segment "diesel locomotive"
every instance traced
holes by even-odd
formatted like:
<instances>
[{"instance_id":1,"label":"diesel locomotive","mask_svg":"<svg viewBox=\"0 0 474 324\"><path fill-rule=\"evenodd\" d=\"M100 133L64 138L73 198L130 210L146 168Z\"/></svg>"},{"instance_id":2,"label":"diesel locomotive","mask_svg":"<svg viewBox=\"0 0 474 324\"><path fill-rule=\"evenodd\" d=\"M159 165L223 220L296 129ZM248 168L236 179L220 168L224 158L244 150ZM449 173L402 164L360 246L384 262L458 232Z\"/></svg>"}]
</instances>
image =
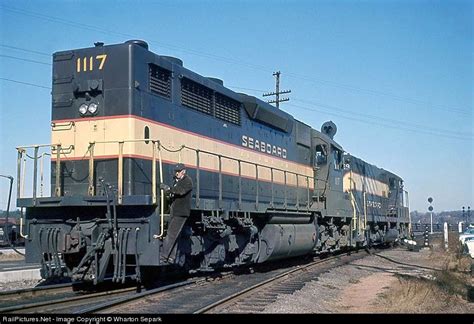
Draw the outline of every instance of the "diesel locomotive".
<instances>
[{"instance_id":1,"label":"diesel locomotive","mask_svg":"<svg viewBox=\"0 0 474 324\"><path fill-rule=\"evenodd\" d=\"M232 91L219 79L202 76L184 67L181 59L154 54L144 41L132 40L121 44L107 45L96 43L94 47L53 53L51 144L18 147L18 191L17 204L22 210L21 234L26 240L26 262L41 262L43 278L68 277L72 279L97 283L107 279L122 283L128 278L141 280L144 269L183 269L187 271L206 271L299 256L392 242L410 234L406 192L401 177L348 154L334 139L336 124L325 122L319 131L279 109L252 96ZM194 183L191 212L178 243L178 255L173 264L163 263L160 258L169 216L169 203L160 187L161 182L171 184L175 163L184 163ZM51 155L51 193L49 198L38 194L38 165L46 155ZM23 196L24 167L22 162L28 156L34 163L31 196Z\"/></svg>"}]
</instances>

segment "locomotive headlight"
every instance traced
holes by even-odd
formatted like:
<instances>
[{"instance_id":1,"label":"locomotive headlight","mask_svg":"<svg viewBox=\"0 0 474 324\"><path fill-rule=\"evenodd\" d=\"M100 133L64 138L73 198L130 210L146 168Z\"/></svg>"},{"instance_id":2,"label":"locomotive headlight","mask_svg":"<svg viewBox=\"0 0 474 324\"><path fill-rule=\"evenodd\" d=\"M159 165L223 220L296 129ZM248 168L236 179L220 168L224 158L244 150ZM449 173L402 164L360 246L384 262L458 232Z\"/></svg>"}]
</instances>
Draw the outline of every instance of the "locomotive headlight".
<instances>
[{"instance_id":1,"label":"locomotive headlight","mask_svg":"<svg viewBox=\"0 0 474 324\"><path fill-rule=\"evenodd\" d=\"M83 103L85 104L82 104L79 108L79 112L81 115L85 115L87 112L88 108L87 104Z\"/></svg>"},{"instance_id":2,"label":"locomotive headlight","mask_svg":"<svg viewBox=\"0 0 474 324\"><path fill-rule=\"evenodd\" d=\"M88 111L92 114L95 114L97 112L98 108L98 104L96 103L90 103L88 107Z\"/></svg>"}]
</instances>

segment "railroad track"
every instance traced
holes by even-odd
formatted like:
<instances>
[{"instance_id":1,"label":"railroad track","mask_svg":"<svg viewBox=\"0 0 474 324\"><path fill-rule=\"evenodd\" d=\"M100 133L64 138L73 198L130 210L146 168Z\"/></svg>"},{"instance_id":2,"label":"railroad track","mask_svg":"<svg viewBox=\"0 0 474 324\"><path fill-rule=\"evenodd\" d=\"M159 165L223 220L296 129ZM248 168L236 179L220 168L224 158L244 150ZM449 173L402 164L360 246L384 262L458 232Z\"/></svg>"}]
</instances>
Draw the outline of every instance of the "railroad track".
<instances>
[{"instance_id":1,"label":"railroad track","mask_svg":"<svg viewBox=\"0 0 474 324\"><path fill-rule=\"evenodd\" d=\"M263 311L265 307L275 301L279 294L291 294L304 287L307 282L314 280L317 275L333 267L349 263L367 256L366 252L352 254L331 256L325 259L317 259L310 263L284 272L276 276L255 284L247 288L227 296L194 311L193 314L214 313L254 313Z\"/></svg>"},{"instance_id":2,"label":"railroad track","mask_svg":"<svg viewBox=\"0 0 474 324\"><path fill-rule=\"evenodd\" d=\"M35 299L42 298L57 298L66 297L74 293L74 287L72 283L62 283L64 284L59 284L40 286L29 288L19 289L0 292L0 313L2 313L2 310L11 306L17 305L19 302L24 303Z\"/></svg>"},{"instance_id":3,"label":"railroad track","mask_svg":"<svg viewBox=\"0 0 474 324\"><path fill-rule=\"evenodd\" d=\"M92 304L122 297L128 294L134 294L137 290L136 283L129 283L124 286L117 286L110 282L107 282L99 286L94 286L86 285L80 282L68 283L61 284L40 286L32 288L13 290L0 293L0 313L4 314L25 313L73 313L91 305Z\"/></svg>"},{"instance_id":4,"label":"railroad track","mask_svg":"<svg viewBox=\"0 0 474 324\"><path fill-rule=\"evenodd\" d=\"M315 279L319 274L337 266L343 265L364 257L368 255L366 251L350 254L333 256L322 259L313 259L309 263L293 265L290 269L277 268L272 270L265 269L238 275L229 274L219 277L188 281L186 284L163 287L134 296L131 300L126 297L121 300L116 300L88 309L86 313L112 313L116 314L125 313L153 313L157 314L174 313L213 313L224 312L237 313L242 312L246 313L259 312L276 299L278 295L292 293L300 289L308 282Z\"/></svg>"},{"instance_id":5,"label":"railroad track","mask_svg":"<svg viewBox=\"0 0 474 324\"><path fill-rule=\"evenodd\" d=\"M134 294L136 291L136 287L126 288L94 293L90 293L62 296L58 298L51 299L47 298L40 298L43 300L26 303L21 303L21 304L0 309L0 313L6 314L25 313L73 313L80 312L84 307L88 307L102 301L119 298L125 295Z\"/></svg>"},{"instance_id":6,"label":"railroad track","mask_svg":"<svg viewBox=\"0 0 474 324\"><path fill-rule=\"evenodd\" d=\"M0 313L58 313L79 314L102 313L155 313L159 314L170 313L251 313L260 312L282 294L290 294L300 289L308 282L315 279L319 274L337 266L343 265L364 257L368 255L366 251L360 251L349 254L342 254L321 259L313 259L303 262L298 259L283 269L277 262L273 265L264 265L238 275L232 272L222 273L215 273L211 276L192 278L141 292L137 292L137 286L112 290L90 293L73 292L71 285L58 288L56 295L52 291L48 294L60 298L44 298L21 304L0 308ZM0 294L0 301L5 298L7 294ZM40 296L40 292L31 292L31 294Z\"/></svg>"},{"instance_id":7,"label":"railroad track","mask_svg":"<svg viewBox=\"0 0 474 324\"><path fill-rule=\"evenodd\" d=\"M173 290L183 286L189 285L207 280L207 279L198 278L180 281L142 292L138 292L137 285L118 288L114 286L108 288L104 287L100 287L101 291L96 292L92 292L84 290L75 290L71 283L67 284L55 285L8 291L0 294L0 314L31 313L56 313L81 314L97 312L102 309L108 310L115 306L118 307L122 304L151 295Z\"/></svg>"},{"instance_id":8,"label":"railroad track","mask_svg":"<svg viewBox=\"0 0 474 324\"><path fill-rule=\"evenodd\" d=\"M182 287L190 285L195 284L201 280L187 280L185 281L168 285L150 290L140 293L132 294L110 301L106 301L100 304L93 305L87 308L81 309L78 313L96 313L102 311L104 311L108 313L112 313L114 309L121 307L125 304L130 303L136 300L144 298L165 292L169 292Z\"/></svg>"}]
</instances>

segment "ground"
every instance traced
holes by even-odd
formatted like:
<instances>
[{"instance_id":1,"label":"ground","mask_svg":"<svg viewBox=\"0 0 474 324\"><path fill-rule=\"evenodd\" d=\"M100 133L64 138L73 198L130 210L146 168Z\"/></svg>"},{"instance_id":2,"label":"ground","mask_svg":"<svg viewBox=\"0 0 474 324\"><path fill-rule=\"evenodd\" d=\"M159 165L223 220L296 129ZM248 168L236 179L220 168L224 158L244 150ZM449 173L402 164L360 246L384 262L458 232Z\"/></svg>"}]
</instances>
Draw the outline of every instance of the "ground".
<instances>
[{"instance_id":1,"label":"ground","mask_svg":"<svg viewBox=\"0 0 474 324\"><path fill-rule=\"evenodd\" d=\"M302 289L290 295L280 295L276 302L266 307L265 313L467 313L474 314L474 303L469 302L471 292L472 278L470 272L471 258L458 253L457 239L454 235L450 240L450 249L446 253L440 237L433 240L431 249L416 252L408 251L402 247L396 249L380 251L365 258L344 266L333 269L321 275L305 285Z\"/></svg>"},{"instance_id":2,"label":"ground","mask_svg":"<svg viewBox=\"0 0 474 324\"><path fill-rule=\"evenodd\" d=\"M471 266L471 257L459 254L456 235L451 235L449 251L445 251L440 237L433 239L432 248L417 252L409 251L404 247L382 250L350 264L331 269L309 282L301 289L290 295L286 294L280 295L276 301L265 308L264 313L429 313L463 313L474 314L473 294L474 282L470 272ZM0 283L0 291L35 286L39 281ZM0 256L0 261L5 261L19 256Z\"/></svg>"}]
</instances>

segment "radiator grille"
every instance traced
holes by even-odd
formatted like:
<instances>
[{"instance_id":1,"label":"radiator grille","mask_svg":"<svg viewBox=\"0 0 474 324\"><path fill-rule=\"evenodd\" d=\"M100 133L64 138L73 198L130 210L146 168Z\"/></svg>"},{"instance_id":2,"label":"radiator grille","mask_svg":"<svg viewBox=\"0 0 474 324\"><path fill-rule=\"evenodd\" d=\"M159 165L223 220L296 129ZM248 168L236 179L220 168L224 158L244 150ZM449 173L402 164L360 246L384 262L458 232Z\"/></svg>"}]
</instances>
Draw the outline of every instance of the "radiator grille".
<instances>
[{"instance_id":1,"label":"radiator grille","mask_svg":"<svg viewBox=\"0 0 474 324\"><path fill-rule=\"evenodd\" d=\"M182 89L181 98L183 105L201 112L212 115L213 114L212 107L212 90L208 88L190 80L182 78L181 83L181 91Z\"/></svg>"},{"instance_id":2,"label":"radiator grille","mask_svg":"<svg viewBox=\"0 0 474 324\"><path fill-rule=\"evenodd\" d=\"M218 93L215 93L215 117L234 124L239 125L241 124L240 115L240 103L232 99Z\"/></svg>"},{"instance_id":3,"label":"radiator grille","mask_svg":"<svg viewBox=\"0 0 474 324\"><path fill-rule=\"evenodd\" d=\"M157 94L166 98L171 98L171 72L156 65L150 63L149 68L149 77L150 91L155 94Z\"/></svg>"}]
</instances>

